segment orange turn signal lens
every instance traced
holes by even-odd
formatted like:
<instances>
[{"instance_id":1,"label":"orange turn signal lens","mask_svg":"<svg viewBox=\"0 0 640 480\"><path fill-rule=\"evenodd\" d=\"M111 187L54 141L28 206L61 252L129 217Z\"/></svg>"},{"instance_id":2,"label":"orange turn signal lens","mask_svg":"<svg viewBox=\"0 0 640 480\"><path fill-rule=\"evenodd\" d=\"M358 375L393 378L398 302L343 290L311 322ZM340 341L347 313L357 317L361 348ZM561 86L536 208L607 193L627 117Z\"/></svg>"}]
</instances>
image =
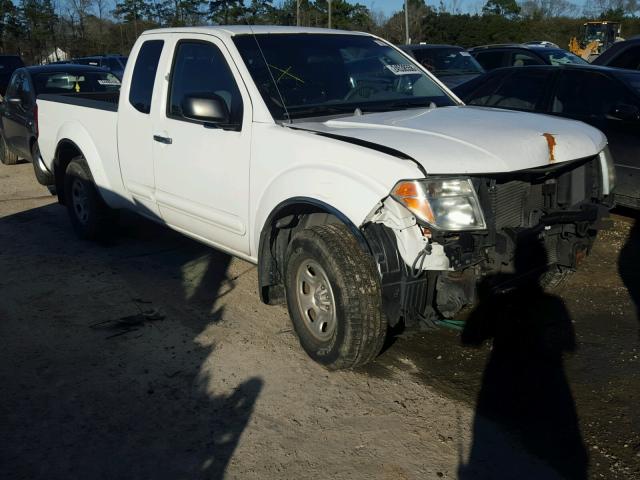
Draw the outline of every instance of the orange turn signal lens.
<instances>
[{"instance_id":1,"label":"orange turn signal lens","mask_svg":"<svg viewBox=\"0 0 640 480\"><path fill-rule=\"evenodd\" d=\"M431 207L428 201L415 181L400 182L393 190L393 196L402 203L415 215L429 222L435 222L435 216Z\"/></svg>"}]
</instances>

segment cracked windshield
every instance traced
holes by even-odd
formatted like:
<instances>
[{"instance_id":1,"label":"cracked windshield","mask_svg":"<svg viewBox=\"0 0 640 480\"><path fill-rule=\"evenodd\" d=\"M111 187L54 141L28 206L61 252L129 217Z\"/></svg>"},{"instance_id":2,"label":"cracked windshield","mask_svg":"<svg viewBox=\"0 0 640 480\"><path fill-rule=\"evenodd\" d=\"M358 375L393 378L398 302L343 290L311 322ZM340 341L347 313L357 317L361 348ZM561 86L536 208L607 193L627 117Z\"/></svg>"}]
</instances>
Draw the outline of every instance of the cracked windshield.
<instances>
[{"instance_id":1,"label":"cracked windshield","mask_svg":"<svg viewBox=\"0 0 640 480\"><path fill-rule=\"evenodd\" d=\"M362 112L377 112L402 109L446 106L456 104L436 83L404 55L385 43L369 36L353 35L295 34L275 35L244 35L233 38L259 90L274 118L281 120L353 113L357 108Z\"/></svg>"}]
</instances>

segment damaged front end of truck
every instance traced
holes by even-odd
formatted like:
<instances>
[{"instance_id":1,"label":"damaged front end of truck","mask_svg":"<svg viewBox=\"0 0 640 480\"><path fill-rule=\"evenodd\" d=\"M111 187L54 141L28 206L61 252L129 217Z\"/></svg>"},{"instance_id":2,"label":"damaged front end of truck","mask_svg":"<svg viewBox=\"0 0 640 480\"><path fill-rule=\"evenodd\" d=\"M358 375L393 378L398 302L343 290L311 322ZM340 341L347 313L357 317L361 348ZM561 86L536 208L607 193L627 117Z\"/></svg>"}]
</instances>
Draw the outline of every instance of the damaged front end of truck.
<instances>
[{"instance_id":1,"label":"damaged front end of truck","mask_svg":"<svg viewBox=\"0 0 640 480\"><path fill-rule=\"evenodd\" d=\"M596 156L507 173L466 175L440 175L419 180L401 181L368 217L362 228L380 273L384 309L391 327L402 321L408 327L419 325L434 326L442 319L450 319L477 303L479 284L487 285L493 293L505 292L534 277L543 287L555 287L576 268L589 252L613 202L611 192L615 182L610 155L606 149ZM525 251L541 244L546 252L546 261L540 260L516 267L516 253Z\"/></svg>"}]
</instances>

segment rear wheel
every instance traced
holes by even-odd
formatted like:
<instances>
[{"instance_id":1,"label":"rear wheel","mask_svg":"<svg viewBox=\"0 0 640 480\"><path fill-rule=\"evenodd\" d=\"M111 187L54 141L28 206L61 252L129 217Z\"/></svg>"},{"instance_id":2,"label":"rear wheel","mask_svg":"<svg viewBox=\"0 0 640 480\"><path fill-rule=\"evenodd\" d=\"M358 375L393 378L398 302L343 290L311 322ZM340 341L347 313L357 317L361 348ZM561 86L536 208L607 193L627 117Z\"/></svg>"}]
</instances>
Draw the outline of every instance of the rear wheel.
<instances>
[{"instance_id":1,"label":"rear wheel","mask_svg":"<svg viewBox=\"0 0 640 480\"><path fill-rule=\"evenodd\" d=\"M67 167L64 182L64 194L65 202L73 228L80 238L88 240L98 240L110 236L115 222L115 212L106 205L100 196L84 157L80 156L71 160Z\"/></svg>"},{"instance_id":2,"label":"rear wheel","mask_svg":"<svg viewBox=\"0 0 640 480\"><path fill-rule=\"evenodd\" d=\"M293 325L302 346L309 356L329 369L342 369L358 367L374 359L380 351L385 338L387 323L382 311L379 278L372 258L361 250L353 235L344 224L328 224L308 228L296 234L288 247L285 278L287 302Z\"/></svg>"},{"instance_id":3,"label":"rear wheel","mask_svg":"<svg viewBox=\"0 0 640 480\"><path fill-rule=\"evenodd\" d=\"M3 164L8 165L15 165L18 161L18 157L9 147L3 135L0 135L0 160Z\"/></svg>"}]
</instances>

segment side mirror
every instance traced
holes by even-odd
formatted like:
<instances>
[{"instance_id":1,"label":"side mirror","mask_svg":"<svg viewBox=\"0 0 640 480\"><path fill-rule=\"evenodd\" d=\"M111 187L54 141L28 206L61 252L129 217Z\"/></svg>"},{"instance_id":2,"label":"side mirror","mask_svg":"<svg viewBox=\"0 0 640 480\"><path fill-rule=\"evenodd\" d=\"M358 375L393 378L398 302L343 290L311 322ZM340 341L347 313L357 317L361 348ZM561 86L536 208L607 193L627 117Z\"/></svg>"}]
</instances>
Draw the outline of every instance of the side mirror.
<instances>
[{"instance_id":1,"label":"side mirror","mask_svg":"<svg viewBox=\"0 0 640 480\"><path fill-rule=\"evenodd\" d=\"M617 104L611 111L609 115L614 118L619 120L630 121L636 121L640 120L640 110L637 106L628 104Z\"/></svg>"},{"instance_id":2,"label":"side mirror","mask_svg":"<svg viewBox=\"0 0 640 480\"><path fill-rule=\"evenodd\" d=\"M230 114L226 102L220 96L213 94L204 94L199 96L186 96L181 104L183 116L186 118L213 124L230 124Z\"/></svg>"}]
</instances>

